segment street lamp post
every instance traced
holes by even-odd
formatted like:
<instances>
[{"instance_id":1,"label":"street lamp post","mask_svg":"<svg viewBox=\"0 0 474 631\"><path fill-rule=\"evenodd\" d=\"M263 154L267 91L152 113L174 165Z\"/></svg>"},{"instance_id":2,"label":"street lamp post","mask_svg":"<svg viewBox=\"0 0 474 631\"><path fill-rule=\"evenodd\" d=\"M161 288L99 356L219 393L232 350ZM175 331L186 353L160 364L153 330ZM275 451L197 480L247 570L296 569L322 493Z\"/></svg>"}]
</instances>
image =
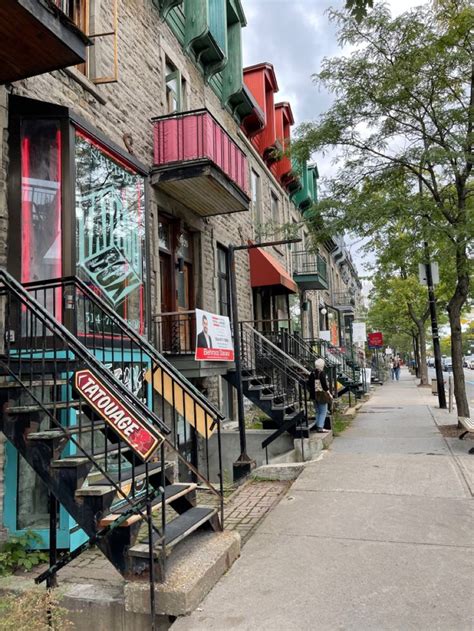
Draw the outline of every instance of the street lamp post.
<instances>
[{"instance_id":1,"label":"street lamp post","mask_svg":"<svg viewBox=\"0 0 474 631\"><path fill-rule=\"evenodd\" d=\"M444 385L444 381L441 362L441 351L440 347L435 298L432 271L428 244L426 241L424 244L426 263L426 278L428 289L429 303L431 322L434 355L439 405L440 409L446 409L447 405Z\"/></svg>"}]
</instances>

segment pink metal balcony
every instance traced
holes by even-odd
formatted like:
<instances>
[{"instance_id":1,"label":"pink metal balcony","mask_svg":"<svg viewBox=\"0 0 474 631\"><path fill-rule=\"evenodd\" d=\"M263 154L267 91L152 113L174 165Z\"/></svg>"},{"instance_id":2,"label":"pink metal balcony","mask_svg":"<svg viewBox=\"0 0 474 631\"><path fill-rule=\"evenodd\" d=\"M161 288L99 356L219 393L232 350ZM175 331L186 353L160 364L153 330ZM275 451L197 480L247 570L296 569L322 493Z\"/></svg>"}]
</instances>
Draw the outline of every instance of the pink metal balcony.
<instances>
[{"instance_id":1,"label":"pink metal balcony","mask_svg":"<svg viewBox=\"0 0 474 631\"><path fill-rule=\"evenodd\" d=\"M248 165L246 156L223 128L207 110L198 110L184 113L178 113L154 119L154 166L152 172L152 184L158 187L171 197L179 201L201 216L225 214L249 209L248 176Z\"/></svg>"}]
</instances>

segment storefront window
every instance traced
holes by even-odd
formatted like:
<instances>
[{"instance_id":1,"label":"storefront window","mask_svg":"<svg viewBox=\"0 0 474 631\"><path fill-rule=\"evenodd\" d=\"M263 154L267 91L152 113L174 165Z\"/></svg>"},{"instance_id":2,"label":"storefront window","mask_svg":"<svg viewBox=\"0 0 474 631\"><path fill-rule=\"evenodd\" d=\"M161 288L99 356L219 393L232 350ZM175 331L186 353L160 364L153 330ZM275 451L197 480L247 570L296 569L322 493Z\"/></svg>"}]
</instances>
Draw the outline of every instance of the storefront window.
<instances>
[{"instance_id":1,"label":"storefront window","mask_svg":"<svg viewBox=\"0 0 474 631\"><path fill-rule=\"evenodd\" d=\"M144 331L145 235L144 196L144 178L125 163L79 131L76 131L75 157L76 161L76 218L77 274L112 305L115 311L129 322L132 327L140 333ZM88 318L88 332L106 332L107 323L97 321L96 317Z\"/></svg>"},{"instance_id":2,"label":"storefront window","mask_svg":"<svg viewBox=\"0 0 474 631\"><path fill-rule=\"evenodd\" d=\"M23 120L21 127L21 202L22 282L26 282L60 277L62 272L61 239L61 134L58 121L44 120Z\"/></svg>"}]
</instances>

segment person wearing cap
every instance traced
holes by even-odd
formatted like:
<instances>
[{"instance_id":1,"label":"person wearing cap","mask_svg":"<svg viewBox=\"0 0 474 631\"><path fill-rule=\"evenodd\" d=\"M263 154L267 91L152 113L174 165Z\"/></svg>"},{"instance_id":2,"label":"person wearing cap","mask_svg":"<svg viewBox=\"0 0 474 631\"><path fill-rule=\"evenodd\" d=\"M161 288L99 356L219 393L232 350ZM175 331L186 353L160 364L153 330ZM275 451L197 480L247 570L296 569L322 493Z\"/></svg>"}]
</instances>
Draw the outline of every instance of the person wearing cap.
<instances>
[{"instance_id":1,"label":"person wearing cap","mask_svg":"<svg viewBox=\"0 0 474 631\"><path fill-rule=\"evenodd\" d=\"M325 432L324 427L329 405L333 398L330 392L327 378L324 371L325 363L324 359L318 358L315 362L315 368L310 374L308 381L309 396L315 403L315 423L310 429L320 433Z\"/></svg>"}]
</instances>

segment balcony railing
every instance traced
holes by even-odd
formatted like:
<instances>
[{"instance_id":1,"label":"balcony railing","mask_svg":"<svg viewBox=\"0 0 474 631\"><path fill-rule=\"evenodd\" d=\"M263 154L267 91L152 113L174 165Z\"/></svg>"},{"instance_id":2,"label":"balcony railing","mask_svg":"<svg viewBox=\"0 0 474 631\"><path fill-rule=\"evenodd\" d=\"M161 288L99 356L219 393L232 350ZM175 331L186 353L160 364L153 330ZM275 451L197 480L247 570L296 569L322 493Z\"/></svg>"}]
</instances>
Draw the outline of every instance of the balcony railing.
<instances>
[{"instance_id":1,"label":"balcony railing","mask_svg":"<svg viewBox=\"0 0 474 631\"><path fill-rule=\"evenodd\" d=\"M327 264L320 255L301 250L293 252L293 277L296 283L303 289L312 290L310 289L328 290L328 286Z\"/></svg>"},{"instance_id":2,"label":"balcony railing","mask_svg":"<svg viewBox=\"0 0 474 631\"><path fill-rule=\"evenodd\" d=\"M333 306L340 309L349 310L354 310L355 306L355 297L352 293L348 292L334 292L332 296L332 302Z\"/></svg>"},{"instance_id":3,"label":"balcony railing","mask_svg":"<svg viewBox=\"0 0 474 631\"><path fill-rule=\"evenodd\" d=\"M247 157L224 129L208 111L204 109L189 112L177 113L154 119L154 164L152 184L157 186L170 196L184 204L202 216L215 215L245 210L249 208L248 166Z\"/></svg>"},{"instance_id":4,"label":"balcony railing","mask_svg":"<svg viewBox=\"0 0 474 631\"><path fill-rule=\"evenodd\" d=\"M153 317L155 338L158 349L164 354L181 355L194 355L196 343L196 318L194 310L186 311L162 313Z\"/></svg>"}]
</instances>

